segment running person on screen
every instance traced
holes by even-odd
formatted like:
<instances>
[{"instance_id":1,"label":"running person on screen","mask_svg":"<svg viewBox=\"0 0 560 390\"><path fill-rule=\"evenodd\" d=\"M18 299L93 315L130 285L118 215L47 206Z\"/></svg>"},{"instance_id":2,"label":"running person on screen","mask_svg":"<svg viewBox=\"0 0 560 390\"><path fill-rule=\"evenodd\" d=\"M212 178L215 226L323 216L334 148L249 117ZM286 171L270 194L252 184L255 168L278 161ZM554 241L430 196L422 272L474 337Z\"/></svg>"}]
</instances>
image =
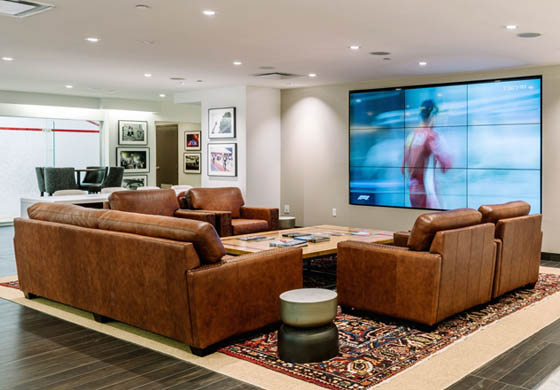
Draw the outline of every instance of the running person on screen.
<instances>
[{"instance_id":1,"label":"running person on screen","mask_svg":"<svg viewBox=\"0 0 560 390\"><path fill-rule=\"evenodd\" d=\"M433 129L435 118L439 111L437 105L430 99L423 102L420 108L421 123L407 138L405 142L405 149L401 169L403 176L408 168L409 182L409 195L411 206L419 208L429 208L438 209L442 208L438 197L436 184L434 179L434 175L430 175L431 179L426 179L426 172L432 156L434 172L439 166L444 173L451 168L451 156L446 152L442 146L439 134ZM428 194L427 187L433 188L432 192ZM427 183L428 180L433 180L433 183Z\"/></svg>"}]
</instances>

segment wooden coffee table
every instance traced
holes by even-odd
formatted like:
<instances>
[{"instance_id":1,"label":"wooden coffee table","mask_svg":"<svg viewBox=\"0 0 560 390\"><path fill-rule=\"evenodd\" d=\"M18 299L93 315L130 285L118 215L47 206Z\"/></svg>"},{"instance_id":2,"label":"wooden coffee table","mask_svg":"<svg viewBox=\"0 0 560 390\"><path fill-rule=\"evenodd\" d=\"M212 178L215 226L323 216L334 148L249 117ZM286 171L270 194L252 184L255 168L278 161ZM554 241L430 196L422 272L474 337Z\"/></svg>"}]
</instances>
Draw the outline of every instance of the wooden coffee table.
<instances>
[{"instance_id":1,"label":"wooden coffee table","mask_svg":"<svg viewBox=\"0 0 560 390\"><path fill-rule=\"evenodd\" d=\"M266 250L275 249L269 245L271 241L282 239L284 234L292 232L301 232L302 235L332 232L345 234L340 236L331 236L329 241L317 243L308 243L306 247L302 247L304 259L312 258L334 254L337 252L337 243L350 240L363 242L384 244L393 242L393 233L391 232L372 229L362 229L331 225L319 225L309 227L290 229L237 236L225 237L221 239L227 253L233 255L239 255L260 252ZM246 236L258 236L271 237L267 240L257 241L245 241L238 239ZM370 232L369 236L352 235L351 232Z\"/></svg>"}]
</instances>

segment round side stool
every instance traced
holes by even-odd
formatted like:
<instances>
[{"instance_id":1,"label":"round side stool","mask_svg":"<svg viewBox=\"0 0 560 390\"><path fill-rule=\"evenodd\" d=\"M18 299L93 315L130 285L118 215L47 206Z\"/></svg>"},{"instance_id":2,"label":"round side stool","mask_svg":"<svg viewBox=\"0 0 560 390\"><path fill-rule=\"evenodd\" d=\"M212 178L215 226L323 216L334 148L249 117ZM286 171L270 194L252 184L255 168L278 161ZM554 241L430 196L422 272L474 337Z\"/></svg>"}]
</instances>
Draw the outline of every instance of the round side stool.
<instances>
[{"instance_id":1,"label":"round side stool","mask_svg":"<svg viewBox=\"0 0 560 390\"><path fill-rule=\"evenodd\" d=\"M338 355L338 331L336 326L333 322L337 312L337 293L331 290L314 288L290 290L280 295L282 324L278 332L278 352L279 358L285 361L297 363L305 363L322 361L330 359Z\"/></svg>"}]
</instances>

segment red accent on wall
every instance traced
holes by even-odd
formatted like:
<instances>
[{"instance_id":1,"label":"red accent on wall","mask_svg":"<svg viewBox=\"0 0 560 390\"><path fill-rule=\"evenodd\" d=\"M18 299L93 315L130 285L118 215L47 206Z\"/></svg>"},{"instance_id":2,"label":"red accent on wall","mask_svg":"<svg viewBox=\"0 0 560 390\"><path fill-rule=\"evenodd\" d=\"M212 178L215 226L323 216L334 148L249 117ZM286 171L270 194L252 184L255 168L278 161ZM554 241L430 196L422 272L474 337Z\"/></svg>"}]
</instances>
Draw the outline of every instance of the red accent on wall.
<instances>
[{"instance_id":1,"label":"red accent on wall","mask_svg":"<svg viewBox=\"0 0 560 390\"><path fill-rule=\"evenodd\" d=\"M97 130L91 130L69 129L54 129L51 131L56 132L63 132L84 133L98 133L101 131ZM5 127L0 127L0 130L15 131L34 131L41 132L42 130L43 129L37 128L27 128Z\"/></svg>"}]
</instances>

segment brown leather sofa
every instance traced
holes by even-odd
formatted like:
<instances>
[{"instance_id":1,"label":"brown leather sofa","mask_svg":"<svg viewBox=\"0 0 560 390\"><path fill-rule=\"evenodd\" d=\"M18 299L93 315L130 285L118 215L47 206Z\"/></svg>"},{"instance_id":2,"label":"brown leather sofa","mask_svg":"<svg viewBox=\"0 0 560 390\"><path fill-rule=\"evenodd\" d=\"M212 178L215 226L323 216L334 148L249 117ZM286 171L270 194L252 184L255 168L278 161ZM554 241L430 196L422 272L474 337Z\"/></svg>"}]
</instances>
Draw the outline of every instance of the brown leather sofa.
<instances>
[{"instance_id":1,"label":"brown leather sofa","mask_svg":"<svg viewBox=\"0 0 560 390\"><path fill-rule=\"evenodd\" d=\"M502 204L480 206L479 211L482 215L482 223L495 223L495 238L497 245L496 269L494 278L493 297L497 297L517 288L529 285L534 286L538 278L541 255L542 237L541 227L542 223L542 214L529 215L531 205L522 201L515 201Z\"/></svg>"},{"instance_id":2,"label":"brown leather sofa","mask_svg":"<svg viewBox=\"0 0 560 390\"><path fill-rule=\"evenodd\" d=\"M195 354L204 354L212 350L216 343L233 336L257 329L280 321L279 294L289 289L302 288L302 249L278 249L236 257L225 256L225 250L215 230L210 224L194 220L107 210L98 210L63 204L38 203L28 209L29 219L16 218L14 242L18 275L21 288L28 298L40 296L94 313L94 319L101 321L113 319L181 341L189 345Z\"/></svg>"},{"instance_id":3,"label":"brown leather sofa","mask_svg":"<svg viewBox=\"0 0 560 390\"><path fill-rule=\"evenodd\" d=\"M494 223L482 223L482 213L472 209L459 209L450 211L425 214L418 217L407 241L407 247L392 246L350 241L338 243L337 288L339 304L345 309L354 308L411 321L431 326L454 314L491 300L496 252L496 244L494 240Z\"/></svg>"},{"instance_id":4,"label":"brown leather sofa","mask_svg":"<svg viewBox=\"0 0 560 390\"><path fill-rule=\"evenodd\" d=\"M135 191L125 191L115 192L110 195L108 199L108 209L144 214L192 219L200 221L207 222L216 227L216 215L213 213L193 213L192 210L187 210L180 207L180 200L184 195L184 193L177 195L173 189L153 189L155 190Z\"/></svg>"},{"instance_id":5,"label":"brown leather sofa","mask_svg":"<svg viewBox=\"0 0 560 390\"><path fill-rule=\"evenodd\" d=\"M218 231L221 237L236 235L248 234L266 231L278 230L278 224L279 210L274 208L245 207L243 197L239 188L235 187L224 187L222 188L193 188L188 191L186 195L186 203L188 207L198 212L209 213L216 213L216 223Z\"/></svg>"}]
</instances>

